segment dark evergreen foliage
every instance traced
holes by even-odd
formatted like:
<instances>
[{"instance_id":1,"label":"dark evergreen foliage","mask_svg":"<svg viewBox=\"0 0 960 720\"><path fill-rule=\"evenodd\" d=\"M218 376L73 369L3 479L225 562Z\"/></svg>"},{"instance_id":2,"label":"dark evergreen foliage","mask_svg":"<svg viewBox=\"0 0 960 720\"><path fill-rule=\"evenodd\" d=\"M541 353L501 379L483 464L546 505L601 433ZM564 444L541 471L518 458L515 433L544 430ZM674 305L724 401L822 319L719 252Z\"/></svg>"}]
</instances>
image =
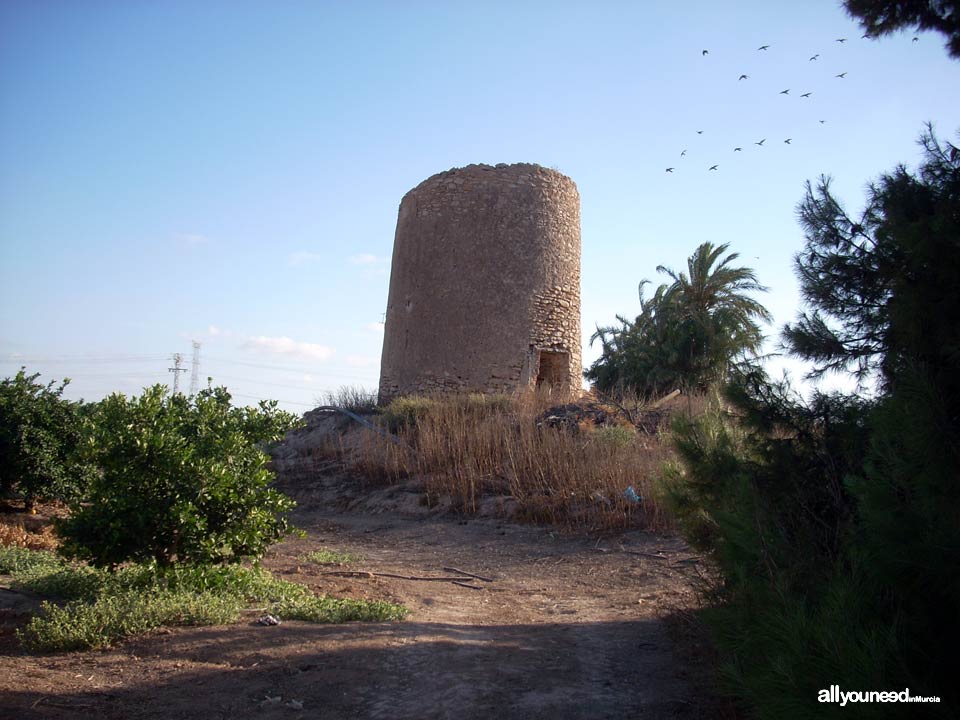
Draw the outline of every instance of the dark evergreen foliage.
<instances>
[{"instance_id":1,"label":"dark evergreen foliage","mask_svg":"<svg viewBox=\"0 0 960 720\"><path fill-rule=\"evenodd\" d=\"M878 37L904 29L931 30L937 31L946 36L948 53L953 57L960 58L960 3L955 0L845 0L844 5L848 13L859 22L865 33L871 37Z\"/></svg>"},{"instance_id":2,"label":"dark evergreen foliage","mask_svg":"<svg viewBox=\"0 0 960 720\"><path fill-rule=\"evenodd\" d=\"M929 127L922 137L925 158L916 174L900 166L870 186L864 215L852 222L831 194L827 179L808 191L798 211L808 239L796 265L810 311L785 330L784 343L791 352L815 363L815 374L849 368L865 383L876 380L873 399L819 394L807 403L755 373L739 377L726 394L734 410L677 425L678 447L684 463L668 476L666 484L690 539L716 556L723 574L722 605L714 611L718 639L726 653L726 679L762 717L819 717L851 710L816 703L816 691L835 683L846 689L910 689L913 694L940 695L942 704L922 706L927 717L951 717L960 711L951 664L960 636L955 614L960 601L960 159L949 144L938 142ZM870 705L870 717L914 716L917 705Z\"/></svg>"}]
</instances>

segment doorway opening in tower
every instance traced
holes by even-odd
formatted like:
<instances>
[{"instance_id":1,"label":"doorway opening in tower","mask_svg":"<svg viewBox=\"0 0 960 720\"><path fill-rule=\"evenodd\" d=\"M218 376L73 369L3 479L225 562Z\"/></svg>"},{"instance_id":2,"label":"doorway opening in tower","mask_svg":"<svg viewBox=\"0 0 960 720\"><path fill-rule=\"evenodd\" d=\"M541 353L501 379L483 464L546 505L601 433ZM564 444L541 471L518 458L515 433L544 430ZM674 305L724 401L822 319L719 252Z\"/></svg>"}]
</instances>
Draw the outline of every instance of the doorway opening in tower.
<instances>
[{"instance_id":1,"label":"doorway opening in tower","mask_svg":"<svg viewBox=\"0 0 960 720\"><path fill-rule=\"evenodd\" d=\"M538 388L545 386L552 389L563 390L567 388L569 381L569 370L570 364L569 353L561 351L540 351L536 384Z\"/></svg>"}]
</instances>

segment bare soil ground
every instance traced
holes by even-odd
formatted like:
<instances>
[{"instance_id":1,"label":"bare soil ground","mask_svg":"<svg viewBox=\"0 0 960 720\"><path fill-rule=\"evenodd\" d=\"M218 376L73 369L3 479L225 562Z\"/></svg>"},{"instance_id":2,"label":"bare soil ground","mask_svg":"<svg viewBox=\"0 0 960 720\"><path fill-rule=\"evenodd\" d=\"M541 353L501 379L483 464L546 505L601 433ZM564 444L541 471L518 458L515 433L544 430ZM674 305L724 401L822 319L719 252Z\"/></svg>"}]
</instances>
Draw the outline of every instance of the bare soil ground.
<instances>
[{"instance_id":1,"label":"bare soil ground","mask_svg":"<svg viewBox=\"0 0 960 720\"><path fill-rule=\"evenodd\" d=\"M423 506L413 485L362 493L343 475L327 474L309 487L286 488L301 502L295 521L308 535L275 546L264 565L283 577L335 596L379 598L404 603L412 612L407 620L398 623L321 625L290 621L271 628L249 621L229 626L162 630L103 651L35 656L22 653L11 633L37 604L0 581L0 718L324 718L434 718L526 720L541 718L687 718L716 716L718 707L706 690L707 664L696 642L670 631L670 620L694 605L693 580L700 566L680 540L632 532L603 538L565 535L548 527L512 524L493 517L465 517ZM333 571L358 570L418 577L451 576L450 566L493 580L472 582L479 590L454 584L378 576L340 576ZM348 567L321 566L302 560L304 554L322 547L363 556Z\"/></svg>"}]
</instances>

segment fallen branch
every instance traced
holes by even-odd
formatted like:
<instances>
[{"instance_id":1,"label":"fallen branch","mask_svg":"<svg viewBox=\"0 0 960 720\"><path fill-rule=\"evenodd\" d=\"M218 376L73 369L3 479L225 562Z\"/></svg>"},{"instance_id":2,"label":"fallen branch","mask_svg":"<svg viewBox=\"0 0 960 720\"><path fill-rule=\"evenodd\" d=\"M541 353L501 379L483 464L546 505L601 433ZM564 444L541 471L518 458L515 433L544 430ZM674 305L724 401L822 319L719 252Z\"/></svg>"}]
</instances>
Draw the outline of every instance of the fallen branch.
<instances>
[{"instance_id":1,"label":"fallen branch","mask_svg":"<svg viewBox=\"0 0 960 720\"><path fill-rule=\"evenodd\" d=\"M452 584L462 587L477 590L483 590L483 587L469 584L468 583L454 580Z\"/></svg>"},{"instance_id":2,"label":"fallen branch","mask_svg":"<svg viewBox=\"0 0 960 720\"><path fill-rule=\"evenodd\" d=\"M471 573L463 571L459 569L452 567L442 567L443 571L450 572L459 573L465 576L486 582L493 582L492 579Z\"/></svg>"}]
</instances>

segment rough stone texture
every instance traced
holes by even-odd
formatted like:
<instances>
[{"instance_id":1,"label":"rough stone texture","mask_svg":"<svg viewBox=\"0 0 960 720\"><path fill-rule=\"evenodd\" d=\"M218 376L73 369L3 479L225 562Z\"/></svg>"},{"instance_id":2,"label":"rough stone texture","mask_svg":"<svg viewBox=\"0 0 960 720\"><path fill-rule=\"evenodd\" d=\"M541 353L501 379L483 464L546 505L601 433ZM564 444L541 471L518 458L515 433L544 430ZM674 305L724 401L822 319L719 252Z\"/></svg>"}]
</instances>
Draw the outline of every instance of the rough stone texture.
<instances>
[{"instance_id":1,"label":"rough stone texture","mask_svg":"<svg viewBox=\"0 0 960 720\"><path fill-rule=\"evenodd\" d=\"M532 164L496 165L473 165L436 174L406 194L401 201L394 246L381 368L379 395L381 404L398 395L442 391L508 392L545 381L563 395L575 394L581 386L580 271L580 225L579 194L573 181L560 173Z\"/></svg>"}]
</instances>

